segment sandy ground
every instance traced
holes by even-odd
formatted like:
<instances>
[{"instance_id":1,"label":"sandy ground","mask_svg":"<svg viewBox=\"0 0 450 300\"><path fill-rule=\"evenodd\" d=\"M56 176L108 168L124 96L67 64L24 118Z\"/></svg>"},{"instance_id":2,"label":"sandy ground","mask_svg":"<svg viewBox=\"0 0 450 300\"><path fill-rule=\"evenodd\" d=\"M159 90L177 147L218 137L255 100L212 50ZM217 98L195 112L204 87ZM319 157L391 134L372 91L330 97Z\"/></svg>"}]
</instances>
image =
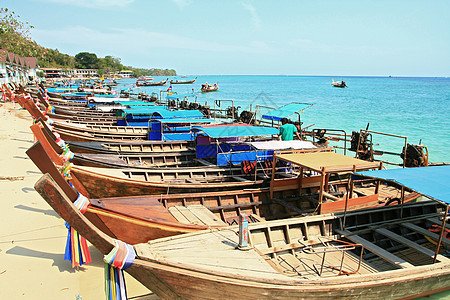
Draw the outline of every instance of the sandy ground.
<instances>
[{"instance_id":1,"label":"sandy ground","mask_svg":"<svg viewBox=\"0 0 450 300\"><path fill-rule=\"evenodd\" d=\"M33 136L29 127L32 123L31 117L17 105L13 107L12 103L0 103L0 232L0 299L76 299L79 294L83 300L98 299L105 299L104 290L103 258L100 252L91 245L90 249L93 261L87 266L77 271L71 268L70 262L64 260L64 252L67 233L64 222L40 196L34 189L34 185L42 174L24 152L33 144ZM129 299L159 299L154 294L126 273L127 290Z\"/></svg>"}]
</instances>

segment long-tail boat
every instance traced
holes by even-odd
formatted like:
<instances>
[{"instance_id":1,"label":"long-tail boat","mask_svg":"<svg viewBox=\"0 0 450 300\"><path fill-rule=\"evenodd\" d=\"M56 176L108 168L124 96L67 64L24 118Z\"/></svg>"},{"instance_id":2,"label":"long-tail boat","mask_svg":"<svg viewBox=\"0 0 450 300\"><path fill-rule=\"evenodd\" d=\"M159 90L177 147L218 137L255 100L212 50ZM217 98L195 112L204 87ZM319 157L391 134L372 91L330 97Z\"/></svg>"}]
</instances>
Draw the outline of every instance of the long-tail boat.
<instances>
[{"instance_id":1,"label":"long-tail boat","mask_svg":"<svg viewBox=\"0 0 450 300\"><path fill-rule=\"evenodd\" d=\"M339 81L335 82L333 78L332 81L332 86L334 87L343 88L347 87L346 83L342 80L343 81Z\"/></svg>"},{"instance_id":2,"label":"long-tail boat","mask_svg":"<svg viewBox=\"0 0 450 300\"><path fill-rule=\"evenodd\" d=\"M148 141L112 142L108 143L96 142L87 142L65 141L69 145L72 152L77 153L108 154L148 154L152 153L159 154L163 153L184 152L192 150L191 143L184 141L169 141L165 142L157 141ZM52 131L48 127L46 123L38 120L39 122L30 127L36 138L44 144L46 140L58 154L62 154L62 150L56 143L56 138Z\"/></svg>"},{"instance_id":3,"label":"long-tail boat","mask_svg":"<svg viewBox=\"0 0 450 300\"><path fill-rule=\"evenodd\" d=\"M208 92L217 91L219 87L218 82L214 84L207 84L209 83L202 84L201 91L204 92Z\"/></svg>"},{"instance_id":4,"label":"long-tail boat","mask_svg":"<svg viewBox=\"0 0 450 300\"><path fill-rule=\"evenodd\" d=\"M195 82L197 78L196 76L195 79L191 80L180 81L178 80L170 80L170 84L191 84Z\"/></svg>"},{"instance_id":5,"label":"long-tail boat","mask_svg":"<svg viewBox=\"0 0 450 300\"><path fill-rule=\"evenodd\" d=\"M314 201L314 196L300 198L295 196L299 191L299 186L292 181L289 186L282 186L278 181L273 188L277 189L274 193L270 193L270 189L266 188L215 192L204 192L189 194L171 194L93 199L89 199L88 218L98 227L111 236L132 243L144 242L151 239L204 229L208 226L224 226L236 224L240 213L247 213L253 222L291 217L319 212L331 212L342 211L344 207L342 200L338 205L324 202L318 210L318 201ZM76 176L72 174L70 181L73 186L69 185L55 165L47 154L40 143L37 143L26 152L43 174L48 172L73 202L77 197L77 190L84 195L89 195ZM391 187L384 187L383 191L379 193L378 201L367 202L366 198L370 200L373 196L366 196L356 199L349 199L348 204L350 210L366 207L385 204L386 197L395 195L399 191ZM316 189L319 182L315 180L304 182L302 190ZM373 193L371 186L366 186L363 190L369 194ZM409 201L414 195L406 192L405 201ZM333 186L338 187L340 183L334 181ZM188 224L188 231L181 231Z\"/></svg>"},{"instance_id":6,"label":"long-tail boat","mask_svg":"<svg viewBox=\"0 0 450 300\"><path fill-rule=\"evenodd\" d=\"M168 80L168 78L165 80L159 81L153 82L155 81L145 81L147 80L142 81L138 80L136 83L136 86L162 86L166 84Z\"/></svg>"},{"instance_id":7,"label":"long-tail boat","mask_svg":"<svg viewBox=\"0 0 450 300\"><path fill-rule=\"evenodd\" d=\"M78 142L66 141L69 145L73 152L79 153L108 154L118 154L116 153L125 154L148 153L165 153L187 151L191 149L187 141L168 141L164 142L154 141L144 141L134 142L132 141L127 143L123 142L118 143L82 142Z\"/></svg>"},{"instance_id":8,"label":"long-tail boat","mask_svg":"<svg viewBox=\"0 0 450 300\"><path fill-rule=\"evenodd\" d=\"M449 166L445 173L435 171L434 167L401 170L403 179L420 173L424 179L407 180L408 186L438 201L429 201L325 215L261 222L245 226L245 221L238 226L208 230L155 240L133 246L136 256L132 265L126 271L162 298L204 299L246 296L251 299L317 299L340 298L344 296L348 299L375 298L392 299L410 299L450 290L450 260L440 250L450 245L445 228L449 209L448 187ZM77 210L48 174L35 184L36 189L58 214L105 255L115 247L116 241L102 232ZM242 220L246 220L246 215L240 215ZM430 187L437 177L437 184ZM404 183L396 182L404 187Z\"/></svg>"}]
</instances>

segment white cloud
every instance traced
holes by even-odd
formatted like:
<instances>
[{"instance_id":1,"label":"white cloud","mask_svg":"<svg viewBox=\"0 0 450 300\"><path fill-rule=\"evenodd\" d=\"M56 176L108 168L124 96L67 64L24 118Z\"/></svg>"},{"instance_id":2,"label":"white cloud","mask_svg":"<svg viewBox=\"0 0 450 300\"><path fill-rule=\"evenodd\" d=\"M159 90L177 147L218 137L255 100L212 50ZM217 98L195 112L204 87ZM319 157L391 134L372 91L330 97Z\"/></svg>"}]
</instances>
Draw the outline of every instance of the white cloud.
<instances>
[{"instance_id":1,"label":"white cloud","mask_svg":"<svg viewBox=\"0 0 450 300\"><path fill-rule=\"evenodd\" d=\"M250 13L251 17L251 22L254 28L256 29L260 29L262 24L261 20L258 13L257 12L255 7L249 3L241 2L242 7Z\"/></svg>"},{"instance_id":2,"label":"white cloud","mask_svg":"<svg viewBox=\"0 0 450 300\"><path fill-rule=\"evenodd\" d=\"M118 7L124 7L134 2L136 0L42 0L40 1L46 2L50 2L55 4L64 5L69 5L82 7L95 8Z\"/></svg>"},{"instance_id":3,"label":"white cloud","mask_svg":"<svg viewBox=\"0 0 450 300\"><path fill-rule=\"evenodd\" d=\"M170 0L173 2L181 9L183 9L192 3L192 1L190 0Z\"/></svg>"},{"instance_id":4,"label":"white cloud","mask_svg":"<svg viewBox=\"0 0 450 300\"><path fill-rule=\"evenodd\" d=\"M247 45L229 45L195 39L178 35L161 33L148 31L144 29L134 29L112 28L107 32L103 32L98 30L80 26L76 26L49 30L40 30L36 29L33 33L33 38L41 44L51 48L57 48L63 51L63 47L73 49L79 49L79 51L94 51L88 49L103 49L106 53L114 51L117 53L144 54L148 53L150 49L163 48L173 49L218 52L231 52L257 54L267 54L273 52L272 48L264 42L256 41L252 41Z\"/></svg>"}]
</instances>

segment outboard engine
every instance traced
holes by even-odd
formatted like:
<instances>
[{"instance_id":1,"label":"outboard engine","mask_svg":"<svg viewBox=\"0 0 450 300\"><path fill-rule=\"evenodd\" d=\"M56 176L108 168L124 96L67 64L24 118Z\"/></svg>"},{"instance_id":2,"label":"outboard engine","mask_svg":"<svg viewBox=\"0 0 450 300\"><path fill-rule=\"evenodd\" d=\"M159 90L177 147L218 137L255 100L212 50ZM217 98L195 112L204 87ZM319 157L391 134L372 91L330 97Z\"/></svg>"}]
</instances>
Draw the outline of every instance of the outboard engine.
<instances>
[{"instance_id":1,"label":"outboard engine","mask_svg":"<svg viewBox=\"0 0 450 300\"><path fill-rule=\"evenodd\" d=\"M149 100L151 102L158 102L159 98L158 99L158 94L154 92L153 92L150 97Z\"/></svg>"},{"instance_id":2,"label":"outboard engine","mask_svg":"<svg viewBox=\"0 0 450 300\"><path fill-rule=\"evenodd\" d=\"M421 167L428 166L428 151L426 147L426 146L421 145L417 145L407 144L406 149L406 157L405 154L405 148L404 146L400 156L404 161L406 167Z\"/></svg>"},{"instance_id":3,"label":"outboard engine","mask_svg":"<svg viewBox=\"0 0 450 300\"><path fill-rule=\"evenodd\" d=\"M169 99L167 104L169 108L174 108L176 105L176 101L173 99Z\"/></svg>"},{"instance_id":4,"label":"outboard engine","mask_svg":"<svg viewBox=\"0 0 450 300\"><path fill-rule=\"evenodd\" d=\"M241 106L236 107L232 106L230 107L228 107L226 113L227 118L238 118L238 111L240 107Z\"/></svg>"},{"instance_id":5,"label":"outboard engine","mask_svg":"<svg viewBox=\"0 0 450 300\"><path fill-rule=\"evenodd\" d=\"M373 155L371 150L371 146L370 142L368 138L368 134L366 132L365 134L358 131L354 131L352 132L351 145L350 150L353 151L357 152L357 156L359 159L366 160L371 160L373 159ZM359 144L359 150L358 147L358 142Z\"/></svg>"},{"instance_id":6,"label":"outboard engine","mask_svg":"<svg viewBox=\"0 0 450 300\"><path fill-rule=\"evenodd\" d=\"M184 100L183 99L180 103L180 108L184 109L188 109L189 106L188 101Z\"/></svg>"},{"instance_id":7,"label":"outboard engine","mask_svg":"<svg viewBox=\"0 0 450 300\"><path fill-rule=\"evenodd\" d=\"M207 117L211 115L210 106L208 105L202 105L204 106L199 106L199 110L206 116L207 116Z\"/></svg>"},{"instance_id":8,"label":"outboard engine","mask_svg":"<svg viewBox=\"0 0 450 300\"><path fill-rule=\"evenodd\" d=\"M195 102L191 102L190 104L189 102L189 110L196 110L198 109L200 105L199 104Z\"/></svg>"},{"instance_id":9,"label":"outboard engine","mask_svg":"<svg viewBox=\"0 0 450 300\"><path fill-rule=\"evenodd\" d=\"M325 138L326 130L324 129L319 129L314 131L314 138L317 138L317 142L316 143L321 145L326 146L328 142L329 141Z\"/></svg>"},{"instance_id":10,"label":"outboard engine","mask_svg":"<svg viewBox=\"0 0 450 300\"><path fill-rule=\"evenodd\" d=\"M253 120L254 114L254 113L250 111L242 111L242 112L239 117L239 120L244 123L251 124L255 123L254 122L254 118Z\"/></svg>"}]
</instances>

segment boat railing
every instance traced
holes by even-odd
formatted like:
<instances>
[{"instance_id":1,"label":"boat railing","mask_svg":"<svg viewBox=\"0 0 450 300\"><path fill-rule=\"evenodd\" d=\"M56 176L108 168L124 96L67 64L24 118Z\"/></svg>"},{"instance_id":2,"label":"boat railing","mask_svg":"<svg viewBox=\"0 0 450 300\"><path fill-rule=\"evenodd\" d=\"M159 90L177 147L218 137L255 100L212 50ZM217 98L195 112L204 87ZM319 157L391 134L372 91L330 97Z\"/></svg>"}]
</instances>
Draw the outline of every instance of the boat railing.
<instances>
[{"instance_id":1,"label":"boat railing","mask_svg":"<svg viewBox=\"0 0 450 300\"><path fill-rule=\"evenodd\" d=\"M323 277L331 276L348 275L354 274L358 272L360 268L362 260L362 256L364 251L364 245L355 243L350 243L345 241L334 239L330 237L323 236L319 236L318 238L322 246L318 247L310 246L305 244L300 238L298 242L303 245L302 252L308 255L317 255L322 254L321 263L319 264L316 263L312 265L313 271L319 276L323 276L324 270L324 268L330 269L338 272L330 275L327 275ZM346 253L357 250L358 249L360 253L356 269L349 271L344 270L344 262L346 257ZM334 265L330 265L326 263L326 258L327 254L335 253L337 252L341 254L338 266ZM339 242L339 245L335 244ZM300 262L302 262L300 258Z\"/></svg>"},{"instance_id":2,"label":"boat railing","mask_svg":"<svg viewBox=\"0 0 450 300\"><path fill-rule=\"evenodd\" d=\"M347 134L345 130L335 129L314 129L313 128L312 133L313 142L316 142L316 138L320 139L324 138L325 134L331 135L328 133L330 132L334 133L335 137L328 137L328 139L335 140L342 140L341 136L345 136L343 140L344 144L343 151L344 149L344 155L346 155L347 145ZM341 148L335 146L332 148Z\"/></svg>"}]
</instances>

